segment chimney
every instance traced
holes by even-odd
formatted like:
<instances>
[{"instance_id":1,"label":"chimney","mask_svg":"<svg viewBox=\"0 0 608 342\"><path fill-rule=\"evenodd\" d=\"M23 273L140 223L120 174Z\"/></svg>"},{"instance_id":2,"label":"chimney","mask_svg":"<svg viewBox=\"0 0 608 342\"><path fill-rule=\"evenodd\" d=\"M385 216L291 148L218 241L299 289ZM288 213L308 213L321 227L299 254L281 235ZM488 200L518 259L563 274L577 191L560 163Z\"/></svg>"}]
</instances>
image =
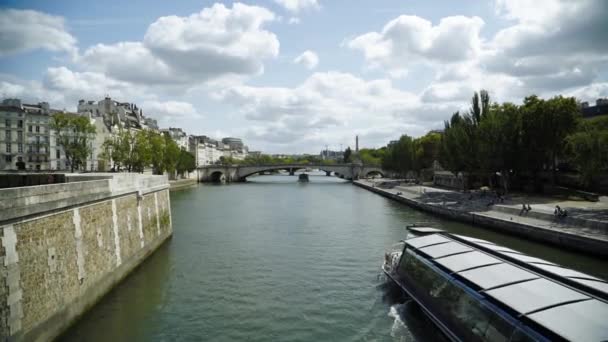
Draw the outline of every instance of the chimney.
<instances>
[{"instance_id":1,"label":"chimney","mask_svg":"<svg viewBox=\"0 0 608 342\"><path fill-rule=\"evenodd\" d=\"M359 142L358 135L356 135L356 150L354 151L358 152L359 150Z\"/></svg>"}]
</instances>

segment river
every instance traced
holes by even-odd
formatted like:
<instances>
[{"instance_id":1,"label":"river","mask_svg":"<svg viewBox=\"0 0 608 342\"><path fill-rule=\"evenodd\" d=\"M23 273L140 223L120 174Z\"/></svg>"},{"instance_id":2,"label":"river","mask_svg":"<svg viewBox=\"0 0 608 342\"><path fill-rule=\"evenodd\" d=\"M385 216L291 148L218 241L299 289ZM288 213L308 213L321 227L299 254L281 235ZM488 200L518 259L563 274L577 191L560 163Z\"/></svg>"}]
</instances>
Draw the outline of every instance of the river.
<instances>
[{"instance_id":1,"label":"river","mask_svg":"<svg viewBox=\"0 0 608 342\"><path fill-rule=\"evenodd\" d=\"M171 194L174 236L59 339L68 341L409 341L437 339L435 329L411 303L396 295L380 274L384 250L404 237L406 223L425 221L443 229L485 239L601 277L608 278L608 263L471 226L447 221L416 211L336 178L319 175L311 175L309 183L298 183L297 178L284 175L250 177L249 182L225 185L200 185Z\"/></svg>"}]
</instances>

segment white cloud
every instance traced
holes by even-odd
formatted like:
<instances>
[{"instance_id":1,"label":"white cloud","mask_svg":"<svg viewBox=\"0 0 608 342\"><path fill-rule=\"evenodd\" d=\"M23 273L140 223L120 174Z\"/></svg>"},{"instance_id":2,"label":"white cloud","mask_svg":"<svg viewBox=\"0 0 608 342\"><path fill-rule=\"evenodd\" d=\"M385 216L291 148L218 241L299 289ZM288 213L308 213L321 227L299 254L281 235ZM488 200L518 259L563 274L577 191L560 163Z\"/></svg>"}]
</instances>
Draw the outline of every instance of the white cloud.
<instances>
[{"instance_id":1,"label":"white cloud","mask_svg":"<svg viewBox=\"0 0 608 342\"><path fill-rule=\"evenodd\" d=\"M458 62L477 57L481 47L481 41L479 34L484 22L480 17L457 16L442 18L438 25L434 26L430 21L416 16L402 15L387 23L380 32L370 32L359 36L347 42L347 46L353 49L362 51L367 61L371 67L383 68L395 76L403 76L410 67L420 62L428 62L449 63Z\"/></svg>"},{"instance_id":2,"label":"white cloud","mask_svg":"<svg viewBox=\"0 0 608 342\"><path fill-rule=\"evenodd\" d=\"M299 12L303 10L314 9L319 9L320 7L318 0L275 0L275 2L283 7L287 10L295 13Z\"/></svg>"},{"instance_id":3,"label":"white cloud","mask_svg":"<svg viewBox=\"0 0 608 342\"><path fill-rule=\"evenodd\" d=\"M290 17L288 21L289 24L291 25L295 25L300 23L300 19L297 17Z\"/></svg>"},{"instance_id":4,"label":"white cloud","mask_svg":"<svg viewBox=\"0 0 608 342\"><path fill-rule=\"evenodd\" d=\"M347 143L358 133L365 142L365 146L380 146L403 133L418 135L424 134L428 129L441 127L443 120L454 110L459 109L451 104L428 104L421 101L418 95L397 89L389 79L365 80L348 73L332 72L317 72L308 77L303 83L293 88L239 86L224 90L217 94L218 99L237 108L245 119L252 121L252 125L245 132L247 139L264 148L285 150L294 149L320 150L325 144L340 141Z\"/></svg>"},{"instance_id":5,"label":"white cloud","mask_svg":"<svg viewBox=\"0 0 608 342\"><path fill-rule=\"evenodd\" d=\"M188 123L192 125L194 120L202 119L203 117L190 102L178 101L158 101L155 100L151 101L144 101L140 106L145 110L145 114L158 120L161 125L165 125L179 123Z\"/></svg>"},{"instance_id":6,"label":"white cloud","mask_svg":"<svg viewBox=\"0 0 608 342\"><path fill-rule=\"evenodd\" d=\"M313 51L309 50L306 50L301 54L293 60L293 63L302 65L306 67L307 69L311 70L316 68L319 63L319 59L317 54Z\"/></svg>"},{"instance_id":7,"label":"white cloud","mask_svg":"<svg viewBox=\"0 0 608 342\"><path fill-rule=\"evenodd\" d=\"M71 53L75 52L76 39L66 30L63 18L32 10L0 9L0 56L18 53L36 49L46 49L52 51L63 51Z\"/></svg>"},{"instance_id":8,"label":"white cloud","mask_svg":"<svg viewBox=\"0 0 608 342\"><path fill-rule=\"evenodd\" d=\"M186 17L172 16L161 17L149 26L142 42L122 42L110 45L99 44L89 48L78 60L83 66L121 80L138 83L173 84L194 84L232 75L254 75L263 73L264 61L278 56L280 44L275 34L263 29L263 25L276 19L274 14L265 8L235 3L230 9L221 4L216 4L199 12Z\"/></svg>"}]
</instances>

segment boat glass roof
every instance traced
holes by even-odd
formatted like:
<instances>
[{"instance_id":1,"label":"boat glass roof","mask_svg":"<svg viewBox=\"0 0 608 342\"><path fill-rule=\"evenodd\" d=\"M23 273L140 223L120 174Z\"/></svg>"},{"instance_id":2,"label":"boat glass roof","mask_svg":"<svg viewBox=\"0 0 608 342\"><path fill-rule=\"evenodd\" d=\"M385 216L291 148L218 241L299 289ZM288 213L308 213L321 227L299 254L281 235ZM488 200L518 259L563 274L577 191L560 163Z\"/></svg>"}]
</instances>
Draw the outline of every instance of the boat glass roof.
<instances>
[{"instance_id":1,"label":"boat glass roof","mask_svg":"<svg viewBox=\"0 0 608 342\"><path fill-rule=\"evenodd\" d=\"M474 250L473 249L463 244L456 242L449 242L425 247L418 249L433 258L438 258L453 254L465 252Z\"/></svg>"},{"instance_id":2,"label":"boat glass roof","mask_svg":"<svg viewBox=\"0 0 608 342\"><path fill-rule=\"evenodd\" d=\"M534 313L527 316L536 322L546 327L568 340L575 341L608 341L608 305L596 299L563 305Z\"/></svg>"},{"instance_id":3,"label":"boat glass roof","mask_svg":"<svg viewBox=\"0 0 608 342\"><path fill-rule=\"evenodd\" d=\"M433 234L425 236L413 238L405 240L407 244L417 249L427 246L435 244L443 243L453 241L439 234Z\"/></svg>"},{"instance_id":4,"label":"boat glass roof","mask_svg":"<svg viewBox=\"0 0 608 342\"><path fill-rule=\"evenodd\" d=\"M604 281L599 281L586 279L576 278L568 278L571 280L582 284L587 286L598 290L603 292L608 293L608 283Z\"/></svg>"},{"instance_id":5,"label":"boat glass roof","mask_svg":"<svg viewBox=\"0 0 608 342\"><path fill-rule=\"evenodd\" d=\"M541 278L511 285L491 290L484 292L488 295L510 307L519 313L524 314L550 306L577 300L588 299L589 297L580 292L576 291L552 281L544 278Z\"/></svg>"},{"instance_id":6,"label":"boat glass roof","mask_svg":"<svg viewBox=\"0 0 608 342\"><path fill-rule=\"evenodd\" d=\"M477 285L483 290L511 283L539 278L539 276L533 273L527 271L519 267L506 263L491 265L457 273L457 274Z\"/></svg>"},{"instance_id":7,"label":"boat glass roof","mask_svg":"<svg viewBox=\"0 0 608 342\"><path fill-rule=\"evenodd\" d=\"M465 253L449 256L442 258L436 260L436 262L453 272L458 272L475 267L479 267L491 264L501 263L502 261L496 258L484 253L477 251L473 251Z\"/></svg>"},{"instance_id":8,"label":"boat glass roof","mask_svg":"<svg viewBox=\"0 0 608 342\"><path fill-rule=\"evenodd\" d=\"M542 264L555 265L557 264L539 258L533 257L517 252L516 253L510 252L502 252L502 251L498 253L500 253L508 257L510 257L526 263Z\"/></svg>"},{"instance_id":9,"label":"boat glass roof","mask_svg":"<svg viewBox=\"0 0 608 342\"><path fill-rule=\"evenodd\" d=\"M495 244L489 241L471 237L462 235L452 234L455 236L464 240L465 240L476 243L483 243L490 244L494 245Z\"/></svg>"}]
</instances>

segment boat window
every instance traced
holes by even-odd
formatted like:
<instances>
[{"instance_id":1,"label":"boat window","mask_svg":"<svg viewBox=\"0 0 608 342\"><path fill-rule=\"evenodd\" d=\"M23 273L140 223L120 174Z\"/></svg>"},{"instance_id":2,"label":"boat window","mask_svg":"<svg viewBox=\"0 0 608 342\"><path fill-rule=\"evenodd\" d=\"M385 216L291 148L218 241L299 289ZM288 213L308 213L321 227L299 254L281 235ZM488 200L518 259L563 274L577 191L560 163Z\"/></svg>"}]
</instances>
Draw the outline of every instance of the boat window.
<instances>
[{"instance_id":1,"label":"boat window","mask_svg":"<svg viewBox=\"0 0 608 342\"><path fill-rule=\"evenodd\" d=\"M537 340L527 334L523 331L521 329L517 328L513 333L510 339L510 342L530 342L535 341Z\"/></svg>"},{"instance_id":2,"label":"boat window","mask_svg":"<svg viewBox=\"0 0 608 342\"><path fill-rule=\"evenodd\" d=\"M448 242L452 241L438 234L431 234L433 235L428 235L420 237L410 239L406 240L406 243L411 246L415 248L420 248L431 245Z\"/></svg>"},{"instance_id":3,"label":"boat window","mask_svg":"<svg viewBox=\"0 0 608 342\"><path fill-rule=\"evenodd\" d=\"M432 258L438 258L453 254L465 252L472 251L472 248L460 243L456 242L450 242L448 243L444 243L421 248L419 250L430 256Z\"/></svg>"},{"instance_id":4,"label":"boat window","mask_svg":"<svg viewBox=\"0 0 608 342\"><path fill-rule=\"evenodd\" d=\"M503 264L491 265L457 273L458 275L477 285L482 289L487 289L511 283L539 278L538 276L521 268L505 263L501 263Z\"/></svg>"},{"instance_id":5,"label":"boat window","mask_svg":"<svg viewBox=\"0 0 608 342\"><path fill-rule=\"evenodd\" d=\"M479 300L453 282L446 279L439 273L413 255L409 255L404 264L402 272L407 275L408 281L414 288L421 301L425 302L434 313L445 321L452 322L448 325L460 331L460 333L467 337L466 340L479 341L508 341L513 331L513 326Z\"/></svg>"},{"instance_id":6,"label":"boat window","mask_svg":"<svg viewBox=\"0 0 608 342\"><path fill-rule=\"evenodd\" d=\"M475 267L479 267L487 265L501 263L500 260L489 255L478 251L473 251L471 252L445 257L435 261L448 269L453 272L458 272Z\"/></svg>"}]
</instances>

